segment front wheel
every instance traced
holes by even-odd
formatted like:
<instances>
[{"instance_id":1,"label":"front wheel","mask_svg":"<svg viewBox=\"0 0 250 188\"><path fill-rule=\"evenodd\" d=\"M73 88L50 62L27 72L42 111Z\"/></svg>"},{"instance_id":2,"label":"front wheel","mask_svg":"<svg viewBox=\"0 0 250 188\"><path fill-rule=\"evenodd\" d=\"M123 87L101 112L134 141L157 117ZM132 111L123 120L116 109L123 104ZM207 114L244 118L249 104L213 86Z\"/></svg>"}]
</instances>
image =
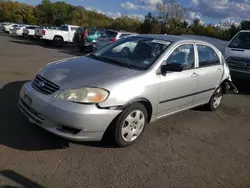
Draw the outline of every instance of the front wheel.
<instances>
[{"instance_id":1,"label":"front wheel","mask_svg":"<svg viewBox=\"0 0 250 188\"><path fill-rule=\"evenodd\" d=\"M143 132L148 121L148 116L147 111L143 104L139 103L134 103L126 108L117 118L115 122L114 121L113 137L117 146L122 147L128 146L132 144L140 137Z\"/></svg>"},{"instance_id":2,"label":"front wheel","mask_svg":"<svg viewBox=\"0 0 250 188\"><path fill-rule=\"evenodd\" d=\"M214 110L218 109L222 101L223 95L222 88L220 85L215 91L213 95L212 95L208 104L207 105L207 106L210 111L214 111Z\"/></svg>"}]
</instances>

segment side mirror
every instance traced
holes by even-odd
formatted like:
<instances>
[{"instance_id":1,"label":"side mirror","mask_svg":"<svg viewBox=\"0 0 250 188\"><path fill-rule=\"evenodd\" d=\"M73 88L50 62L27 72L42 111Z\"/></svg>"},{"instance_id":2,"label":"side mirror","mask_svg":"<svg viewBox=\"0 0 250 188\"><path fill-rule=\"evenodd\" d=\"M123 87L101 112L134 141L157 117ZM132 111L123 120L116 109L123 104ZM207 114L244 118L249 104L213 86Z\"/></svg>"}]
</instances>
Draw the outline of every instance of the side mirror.
<instances>
[{"instance_id":1,"label":"side mirror","mask_svg":"<svg viewBox=\"0 0 250 188\"><path fill-rule=\"evenodd\" d=\"M161 72L162 74L166 74L167 71L176 72L182 72L183 70L183 65L178 63L167 63L166 65L162 65L161 68Z\"/></svg>"}]
</instances>

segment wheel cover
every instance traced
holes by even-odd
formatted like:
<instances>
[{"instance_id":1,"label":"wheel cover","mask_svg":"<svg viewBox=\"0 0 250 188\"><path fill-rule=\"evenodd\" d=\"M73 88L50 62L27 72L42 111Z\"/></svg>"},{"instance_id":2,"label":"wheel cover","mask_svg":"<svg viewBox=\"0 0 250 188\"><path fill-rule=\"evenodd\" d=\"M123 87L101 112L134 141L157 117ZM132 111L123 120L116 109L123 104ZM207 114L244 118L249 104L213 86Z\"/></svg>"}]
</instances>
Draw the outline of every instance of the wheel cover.
<instances>
[{"instance_id":1,"label":"wheel cover","mask_svg":"<svg viewBox=\"0 0 250 188\"><path fill-rule=\"evenodd\" d=\"M219 106L222 100L222 91L220 87L219 89L217 89L214 95L213 100L213 106L216 108Z\"/></svg>"},{"instance_id":2,"label":"wheel cover","mask_svg":"<svg viewBox=\"0 0 250 188\"><path fill-rule=\"evenodd\" d=\"M145 125L145 117L143 112L139 110L134 110L136 111L131 112L126 118L123 123L121 131L122 137L126 142L131 142L138 138L138 137L141 133L142 132Z\"/></svg>"}]
</instances>

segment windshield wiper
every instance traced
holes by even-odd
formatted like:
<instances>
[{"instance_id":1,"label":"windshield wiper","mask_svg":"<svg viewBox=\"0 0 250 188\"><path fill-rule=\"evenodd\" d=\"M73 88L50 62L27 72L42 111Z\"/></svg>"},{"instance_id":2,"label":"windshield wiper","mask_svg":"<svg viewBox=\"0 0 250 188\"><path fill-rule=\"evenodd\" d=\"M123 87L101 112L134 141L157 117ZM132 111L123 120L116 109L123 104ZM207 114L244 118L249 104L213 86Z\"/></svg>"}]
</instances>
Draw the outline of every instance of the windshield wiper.
<instances>
[{"instance_id":1,"label":"windshield wiper","mask_svg":"<svg viewBox=\"0 0 250 188\"><path fill-rule=\"evenodd\" d=\"M132 65L128 63L126 63L119 61L106 57L101 56L97 56L93 54L91 54L87 56L94 58L93 59L101 60L109 63L111 62L113 64L126 67L130 69L140 69L139 67Z\"/></svg>"},{"instance_id":2,"label":"windshield wiper","mask_svg":"<svg viewBox=\"0 0 250 188\"><path fill-rule=\"evenodd\" d=\"M104 59L103 60L111 62L117 65L123 66L129 68L130 69L137 68L137 67L132 65L128 63L126 63L119 61L106 57L101 56L100 59Z\"/></svg>"}]
</instances>

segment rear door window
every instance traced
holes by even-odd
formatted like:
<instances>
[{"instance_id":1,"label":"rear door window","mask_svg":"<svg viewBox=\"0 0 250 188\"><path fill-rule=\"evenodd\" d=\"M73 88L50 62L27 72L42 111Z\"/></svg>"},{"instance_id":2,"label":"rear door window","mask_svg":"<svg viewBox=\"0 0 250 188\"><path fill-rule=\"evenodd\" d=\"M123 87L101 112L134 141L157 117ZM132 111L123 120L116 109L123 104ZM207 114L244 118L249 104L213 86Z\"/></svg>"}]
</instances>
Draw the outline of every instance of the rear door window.
<instances>
[{"instance_id":1,"label":"rear door window","mask_svg":"<svg viewBox=\"0 0 250 188\"><path fill-rule=\"evenodd\" d=\"M68 26L60 26L58 30L64 31L68 31Z\"/></svg>"},{"instance_id":2,"label":"rear door window","mask_svg":"<svg viewBox=\"0 0 250 188\"><path fill-rule=\"evenodd\" d=\"M203 45L197 44L198 55L199 59L199 67L204 67L218 65L220 64L220 60L217 54L211 47Z\"/></svg>"}]
</instances>

